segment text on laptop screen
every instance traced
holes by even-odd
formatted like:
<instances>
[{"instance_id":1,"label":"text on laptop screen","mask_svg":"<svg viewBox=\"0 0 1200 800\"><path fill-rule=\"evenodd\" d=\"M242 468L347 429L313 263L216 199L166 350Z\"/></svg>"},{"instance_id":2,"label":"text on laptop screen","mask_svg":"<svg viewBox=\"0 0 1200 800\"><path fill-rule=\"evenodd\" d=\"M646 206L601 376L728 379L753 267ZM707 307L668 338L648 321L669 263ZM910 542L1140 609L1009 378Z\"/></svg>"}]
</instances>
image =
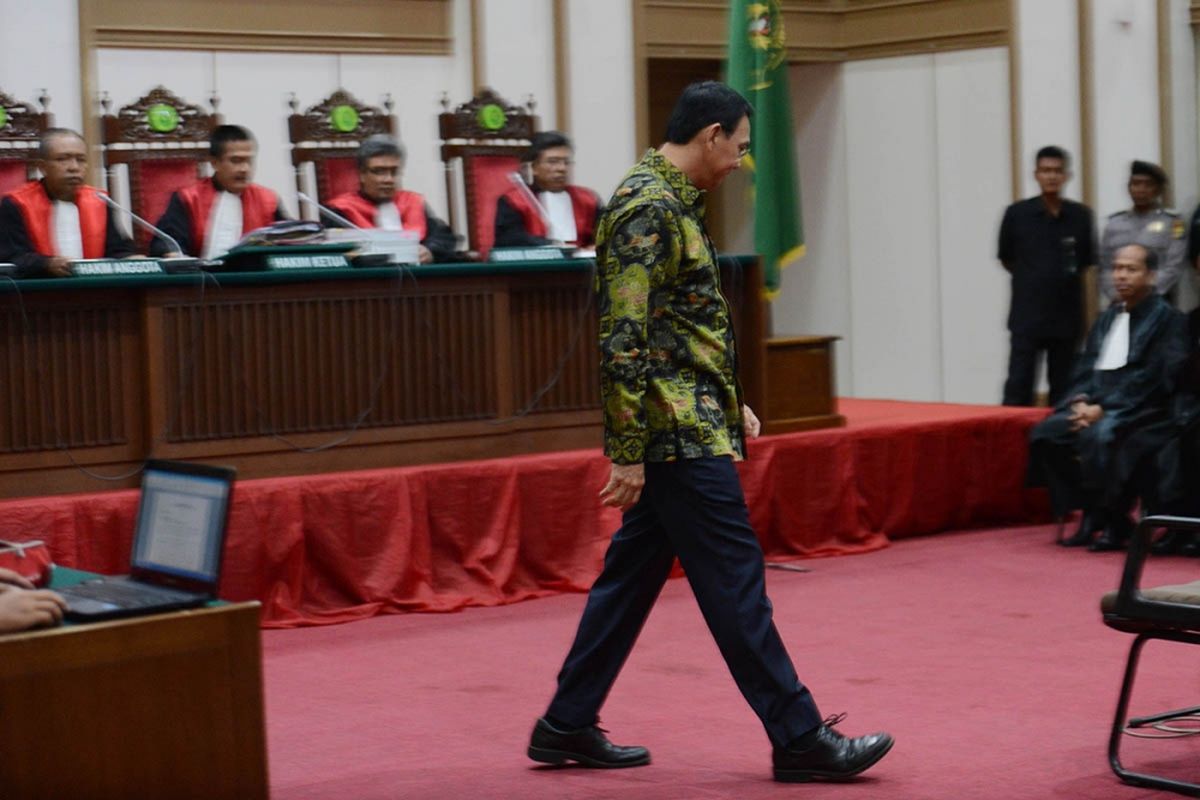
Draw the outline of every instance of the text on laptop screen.
<instances>
[{"instance_id":1,"label":"text on laptop screen","mask_svg":"<svg viewBox=\"0 0 1200 800\"><path fill-rule=\"evenodd\" d=\"M224 519L229 487L225 481L210 477L165 472L147 469L143 478L141 504L134 544L133 567L171 573L185 577L215 582L220 561L221 529Z\"/></svg>"}]
</instances>

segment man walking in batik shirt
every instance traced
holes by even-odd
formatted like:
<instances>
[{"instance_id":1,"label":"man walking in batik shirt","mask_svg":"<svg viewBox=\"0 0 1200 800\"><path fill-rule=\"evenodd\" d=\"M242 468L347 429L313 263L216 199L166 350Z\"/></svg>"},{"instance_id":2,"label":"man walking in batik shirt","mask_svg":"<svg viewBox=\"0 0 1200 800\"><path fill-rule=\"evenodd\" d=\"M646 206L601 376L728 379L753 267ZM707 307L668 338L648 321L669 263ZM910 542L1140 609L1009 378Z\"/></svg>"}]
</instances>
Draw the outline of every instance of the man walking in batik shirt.
<instances>
[{"instance_id":1,"label":"man walking in batik shirt","mask_svg":"<svg viewBox=\"0 0 1200 800\"><path fill-rule=\"evenodd\" d=\"M780 781L839 780L858 774L880 760L892 746L892 737L883 733L848 739L832 728L841 717L823 720L809 691L800 681L774 624L765 589L763 554L753 531L734 462L744 456L744 432L757 437L760 422L741 401L730 309L720 290L716 254L703 224L703 197L739 166L749 147L751 106L737 92L718 82L703 82L686 88L668 122L667 143L646 155L627 175L604 211L597 237L602 399L605 423L605 453L612 461L611 478L600 494L604 503L624 510L623 524L612 540L602 573L591 590L575 641L560 673L555 697L533 731L527 755L544 764L571 761L590 767L632 767L650 763L647 748L614 746L597 726L598 713L677 557L739 689L761 720L772 744L775 778Z\"/></svg>"}]
</instances>

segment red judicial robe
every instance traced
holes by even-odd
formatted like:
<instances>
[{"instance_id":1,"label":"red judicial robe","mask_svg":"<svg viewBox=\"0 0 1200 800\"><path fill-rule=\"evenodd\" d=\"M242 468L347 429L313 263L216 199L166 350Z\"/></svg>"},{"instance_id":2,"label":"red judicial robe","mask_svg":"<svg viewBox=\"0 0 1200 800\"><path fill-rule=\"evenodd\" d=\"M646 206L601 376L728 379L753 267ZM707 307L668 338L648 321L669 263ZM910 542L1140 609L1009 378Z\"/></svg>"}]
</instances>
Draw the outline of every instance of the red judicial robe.
<instances>
[{"instance_id":1,"label":"red judicial robe","mask_svg":"<svg viewBox=\"0 0 1200 800\"><path fill-rule=\"evenodd\" d=\"M185 208L191 224L191 239L197 255L205 253L207 229L212 206L217 197L218 191L212 180L204 180L178 191L177 195ZM277 219L278 198L273 191L256 184L248 184L240 196L243 220L243 233L271 224Z\"/></svg>"},{"instance_id":2,"label":"red judicial robe","mask_svg":"<svg viewBox=\"0 0 1200 800\"><path fill-rule=\"evenodd\" d=\"M414 192L400 190L395 193L392 200L398 210L403 230L415 233L420 241L425 241L428 231L428 224L423 196ZM359 228L375 228L377 204L357 191L337 196L327 203L329 207L341 214Z\"/></svg>"},{"instance_id":3,"label":"red judicial robe","mask_svg":"<svg viewBox=\"0 0 1200 800\"><path fill-rule=\"evenodd\" d=\"M578 245L584 247L594 244L595 230L599 201L594 192L579 186L570 185L564 190L570 195L574 214ZM530 196L533 190L526 191L514 185L502 196L521 216L526 230L530 235L545 239L549 235L546 223Z\"/></svg>"},{"instance_id":4,"label":"red judicial robe","mask_svg":"<svg viewBox=\"0 0 1200 800\"><path fill-rule=\"evenodd\" d=\"M53 204L41 181L32 181L6 195L19 210L31 245L38 254L46 256L59 255L56 244L53 240L52 211ZM99 189L86 185L80 187L76 194L75 201L79 215L84 259L104 258L107 229L107 206L98 195Z\"/></svg>"}]
</instances>

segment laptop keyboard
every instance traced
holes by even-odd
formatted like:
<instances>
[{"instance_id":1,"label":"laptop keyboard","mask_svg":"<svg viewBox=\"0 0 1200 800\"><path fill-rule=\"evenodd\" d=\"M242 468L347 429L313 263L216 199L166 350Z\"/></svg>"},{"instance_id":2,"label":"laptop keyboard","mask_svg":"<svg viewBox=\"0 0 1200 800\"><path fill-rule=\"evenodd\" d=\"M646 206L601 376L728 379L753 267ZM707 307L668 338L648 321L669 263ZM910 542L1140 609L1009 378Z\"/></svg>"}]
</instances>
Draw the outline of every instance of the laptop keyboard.
<instances>
[{"instance_id":1,"label":"laptop keyboard","mask_svg":"<svg viewBox=\"0 0 1200 800\"><path fill-rule=\"evenodd\" d=\"M132 584L125 582L103 581L101 582L86 582L69 587L68 593L76 597L114 604L124 608L136 608L155 605L165 602L192 600L195 594L141 584Z\"/></svg>"}]
</instances>

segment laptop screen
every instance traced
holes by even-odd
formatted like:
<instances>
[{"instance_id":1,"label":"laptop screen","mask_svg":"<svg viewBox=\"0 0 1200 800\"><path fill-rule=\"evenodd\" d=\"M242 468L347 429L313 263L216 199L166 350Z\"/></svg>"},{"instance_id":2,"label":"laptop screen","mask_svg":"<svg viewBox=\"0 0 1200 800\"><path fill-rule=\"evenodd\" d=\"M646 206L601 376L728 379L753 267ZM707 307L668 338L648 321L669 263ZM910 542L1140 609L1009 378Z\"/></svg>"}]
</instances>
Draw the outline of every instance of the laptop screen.
<instances>
[{"instance_id":1,"label":"laptop screen","mask_svg":"<svg viewBox=\"0 0 1200 800\"><path fill-rule=\"evenodd\" d=\"M147 570L215 584L218 580L226 512L231 486L230 481L205 475L174 472L148 466L143 476L141 500L134 542L132 565L135 571Z\"/></svg>"}]
</instances>

